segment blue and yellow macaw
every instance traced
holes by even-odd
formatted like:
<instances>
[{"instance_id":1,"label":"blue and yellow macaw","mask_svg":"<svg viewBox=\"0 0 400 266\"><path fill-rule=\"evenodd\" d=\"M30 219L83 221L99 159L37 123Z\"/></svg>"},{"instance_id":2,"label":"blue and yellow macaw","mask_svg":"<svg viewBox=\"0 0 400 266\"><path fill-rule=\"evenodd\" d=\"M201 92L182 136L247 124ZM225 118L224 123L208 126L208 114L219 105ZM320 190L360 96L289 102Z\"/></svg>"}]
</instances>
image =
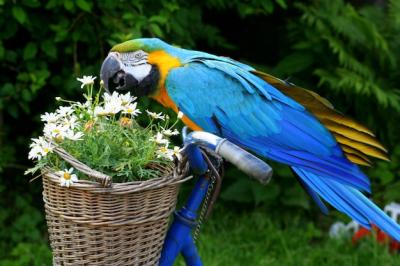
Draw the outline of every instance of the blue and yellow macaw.
<instances>
[{"instance_id":1,"label":"blue and yellow macaw","mask_svg":"<svg viewBox=\"0 0 400 266\"><path fill-rule=\"evenodd\" d=\"M114 46L103 63L101 71L101 78L109 91L131 91L137 96L148 96L176 112L180 111L184 113L183 122L194 130L204 130L228 139L232 142L261 156L290 166L297 176L300 182L324 213L329 212L322 199L367 228L374 224L400 242L400 227L361 192L370 192L370 180L360 169L358 165L370 166L370 157L388 160L387 151L375 138L371 131L357 122L336 111L330 102L315 93L256 70L250 66L228 58L197 51L182 49L153 38L132 40Z\"/></svg>"}]
</instances>

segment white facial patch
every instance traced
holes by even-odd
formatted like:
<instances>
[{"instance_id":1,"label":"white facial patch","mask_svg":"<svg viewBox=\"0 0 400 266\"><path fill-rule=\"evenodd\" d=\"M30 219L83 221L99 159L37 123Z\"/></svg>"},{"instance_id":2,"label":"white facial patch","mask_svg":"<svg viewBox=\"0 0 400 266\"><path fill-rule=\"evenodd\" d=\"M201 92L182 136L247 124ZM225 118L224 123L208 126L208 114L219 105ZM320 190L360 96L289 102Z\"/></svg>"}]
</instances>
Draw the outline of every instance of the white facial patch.
<instances>
[{"instance_id":1,"label":"white facial patch","mask_svg":"<svg viewBox=\"0 0 400 266\"><path fill-rule=\"evenodd\" d=\"M123 53L119 53L118 56L120 60L123 65L123 70L127 73L131 74L138 82L140 82L150 73L151 69L151 65L147 63L148 55L147 53L141 50L137 50L139 51Z\"/></svg>"},{"instance_id":2,"label":"white facial patch","mask_svg":"<svg viewBox=\"0 0 400 266\"><path fill-rule=\"evenodd\" d=\"M125 72L130 74L139 82L140 82L150 73L152 66L149 64L145 63L145 64L136 65L132 66L128 66L124 68L124 70Z\"/></svg>"}]
</instances>

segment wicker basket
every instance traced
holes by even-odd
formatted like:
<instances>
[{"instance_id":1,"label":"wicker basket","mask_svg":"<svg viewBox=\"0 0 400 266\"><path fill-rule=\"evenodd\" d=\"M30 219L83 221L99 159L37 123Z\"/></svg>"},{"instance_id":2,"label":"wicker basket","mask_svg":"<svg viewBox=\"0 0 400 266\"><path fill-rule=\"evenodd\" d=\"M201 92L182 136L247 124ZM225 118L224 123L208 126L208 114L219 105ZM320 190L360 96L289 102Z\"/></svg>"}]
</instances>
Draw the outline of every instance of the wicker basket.
<instances>
[{"instance_id":1,"label":"wicker basket","mask_svg":"<svg viewBox=\"0 0 400 266\"><path fill-rule=\"evenodd\" d=\"M80 180L68 188L59 186L59 175L46 170L43 175L43 195L50 242L53 253L53 265L154 265L158 264L170 216L175 206L180 183L188 179L190 177L183 178L186 171L176 167L164 167L158 169L165 174L161 177L145 181L111 184L111 178L88 167L77 161L60 148L54 150L77 169L95 178L97 181Z\"/></svg>"}]
</instances>

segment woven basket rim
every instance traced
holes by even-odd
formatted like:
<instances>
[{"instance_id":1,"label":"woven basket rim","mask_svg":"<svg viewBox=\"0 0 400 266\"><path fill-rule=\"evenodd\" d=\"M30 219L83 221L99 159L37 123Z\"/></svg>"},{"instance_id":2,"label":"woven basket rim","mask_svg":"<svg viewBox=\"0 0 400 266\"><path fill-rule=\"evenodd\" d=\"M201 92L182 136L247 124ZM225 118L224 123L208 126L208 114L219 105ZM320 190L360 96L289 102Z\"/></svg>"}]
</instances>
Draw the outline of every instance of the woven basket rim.
<instances>
[{"instance_id":1,"label":"woven basket rim","mask_svg":"<svg viewBox=\"0 0 400 266\"><path fill-rule=\"evenodd\" d=\"M170 166L164 174L164 175L159 177L146 180L138 181L134 181L118 183L112 183L109 187L105 187L100 183L96 181L87 180L81 179L71 184L70 188L98 193L122 194L136 192L150 189L159 188L167 185L171 185L175 184L182 183L192 178L191 174L190 176L185 176L186 171L182 171L182 173L178 173L177 168ZM55 169L47 168L43 171L42 175L46 177L51 181L59 184L60 176Z\"/></svg>"}]
</instances>

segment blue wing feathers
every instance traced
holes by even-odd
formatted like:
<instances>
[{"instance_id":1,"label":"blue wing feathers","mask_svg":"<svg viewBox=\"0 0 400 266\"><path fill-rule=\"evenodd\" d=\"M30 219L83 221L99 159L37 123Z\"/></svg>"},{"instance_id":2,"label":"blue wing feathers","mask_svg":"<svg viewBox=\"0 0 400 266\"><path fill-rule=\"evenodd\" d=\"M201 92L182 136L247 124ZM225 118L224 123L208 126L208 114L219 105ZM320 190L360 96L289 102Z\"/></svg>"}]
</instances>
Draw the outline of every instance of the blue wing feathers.
<instances>
[{"instance_id":1,"label":"blue wing feathers","mask_svg":"<svg viewBox=\"0 0 400 266\"><path fill-rule=\"evenodd\" d=\"M250 72L255 69L230 59L196 52L193 56L187 56L183 62L186 66L174 69L167 75L166 86L169 95L182 111L204 130L219 134L237 144L251 150L264 157L289 165L295 171L304 187L324 213L328 211L320 197L339 210L347 214L365 227L369 228L371 222L400 241L400 227L394 222L358 190L370 192L370 183L368 177L362 173L358 166L350 162L344 155L341 149L332 135L319 121L302 106Z\"/></svg>"}]
</instances>

